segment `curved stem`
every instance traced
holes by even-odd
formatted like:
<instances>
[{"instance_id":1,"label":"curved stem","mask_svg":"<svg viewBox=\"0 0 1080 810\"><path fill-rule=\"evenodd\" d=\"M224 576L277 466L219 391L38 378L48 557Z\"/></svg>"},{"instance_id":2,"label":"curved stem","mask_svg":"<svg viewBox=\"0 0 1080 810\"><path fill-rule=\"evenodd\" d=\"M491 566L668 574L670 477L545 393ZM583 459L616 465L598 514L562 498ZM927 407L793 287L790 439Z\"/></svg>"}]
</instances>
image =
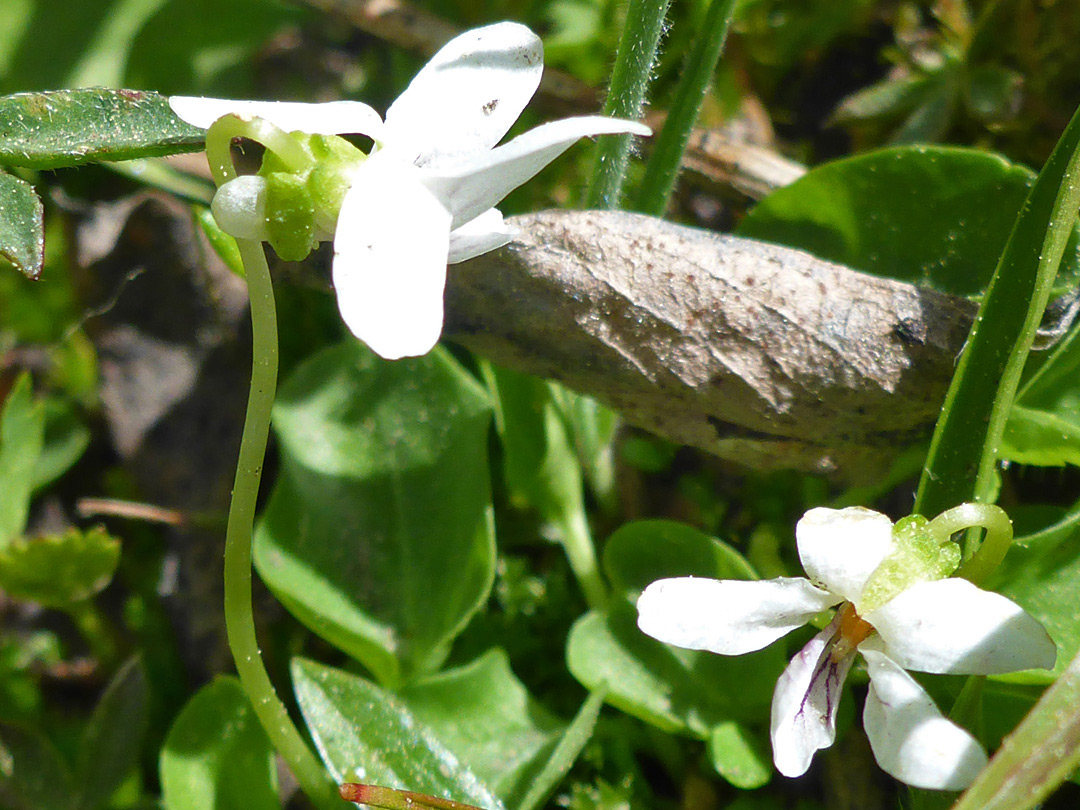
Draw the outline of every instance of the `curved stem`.
<instances>
[{"instance_id":1,"label":"curved stem","mask_svg":"<svg viewBox=\"0 0 1080 810\"><path fill-rule=\"evenodd\" d=\"M234 115L226 115L214 122L208 130L206 138L206 152L211 171L218 187L237 176L231 157L230 147L232 139L240 137L259 143L272 152L293 171L302 171L314 165L314 160L297 141L279 128L268 122L257 118L246 120Z\"/></svg>"},{"instance_id":2,"label":"curved stem","mask_svg":"<svg viewBox=\"0 0 1080 810\"><path fill-rule=\"evenodd\" d=\"M303 790L319 807L342 807L336 788L292 721L271 682L261 656L256 635L252 605L252 538L257 499L277 382L278 354L276 313L269 269L260 243L247 240L238 240L249 289L253 339L252 379L227 528L224 568L225 616L228 640L240 680L256 714L275 748L286 762Z\"/></svg>"},{"instance_id":3,"label":"curved stem","mask_svg":"<svg viewBox=\"0 0 1080 810\"><path fill-rule=\"evenodd\" d=\"M941 544L948 541L953 533L980 526L986 530L985 536L977 551L958 568L955 574L977 584L986 580L1000 564L1004 558L1012 541L1013 533L1012 522L1000 507L987 504L966 503L943 512L926 526L933 537Z\"/></svg>"},{"instance_id":4,"label":"curved stem","mask_svg":"<svg viewBox=\"0 0 1080 810\"><path fill-rule=\"evenodd\" d=\"M261 243L249 240L237 240L248 286L252 327L252 377L227 527L224 560L224 611L228 641L241 684L273 746L286 762L305 794L320 808L343 808L335 785L298 730L276 692L266 670L257 641L252 604L252 547L254 520L277 383L278 363L278 339L276 311L271 277ZM220 185L236 176L230 153L231 138L238 135L248 137L262 129L257 122L246 122L228 115L209 127L205 149L215 181Z\"/></svg>"}]
</instances>

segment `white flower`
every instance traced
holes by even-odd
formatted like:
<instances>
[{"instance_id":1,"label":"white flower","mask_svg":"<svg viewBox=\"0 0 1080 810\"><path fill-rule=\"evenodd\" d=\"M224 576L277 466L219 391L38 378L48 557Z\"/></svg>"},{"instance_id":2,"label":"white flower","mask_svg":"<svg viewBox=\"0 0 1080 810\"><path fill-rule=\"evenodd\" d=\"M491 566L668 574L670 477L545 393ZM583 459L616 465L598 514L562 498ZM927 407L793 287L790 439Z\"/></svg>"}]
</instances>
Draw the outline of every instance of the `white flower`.
<instances>
[{"instance_id":1,"label":"white flower","mask_svg":"<svg viewBox=\"0 0 1080 810\"><path fill-rule=\"evenodd\" d=\"M186 122L205 128L225 114L262 118L284 130L318 134L363 134L376 141L371 158L357 165L337 219L333 276L342 317L353 333L386 359L425 354L441 334L446 266L505 245L513 238L494 205L583 136L617 133L651 134L643 124L596 116L572 118L545 124L496 147L538 87L543 68L541 40L522 24L504 22L465 32L442 47L387 111L384 122L373 109L357 101L310 104L171 97L171 109ZM252 214L260 204L249 179L235 194ZM238 237L253 238L252 228L240 225Z\"/></svg>"},{"instance_id":2,"label":"white flower","mask_svg":"<svg viewBox=\"0 0 1080 810\"><path fill-rule=\"evenodd\" d=\"M806 623L823 610L840 605L831 623L796 655L778 681L772 703L771 734L776 769L788 777L806 772L815 752L832 744L842 686L857 650L864 657L871 682L862 720L875 757L884 770L911 786L955 791L967 787L986 763L986 754L972 736L942 715L922 687L904 670L937 673L986 675L1055 665L1056 647L1041 625L1012 601L959 578L944 578L956 565L959 549L914 548L921 534L895 530L888 517L859 507L839 510L820 508L809 511L796 526L798 553L809 578L783 578L765 581L720 581L702 578L672 578L651 583L638 599L639 627L650 636L677 646L733 656L759 650Z\"/></svg>"}]
</instances>

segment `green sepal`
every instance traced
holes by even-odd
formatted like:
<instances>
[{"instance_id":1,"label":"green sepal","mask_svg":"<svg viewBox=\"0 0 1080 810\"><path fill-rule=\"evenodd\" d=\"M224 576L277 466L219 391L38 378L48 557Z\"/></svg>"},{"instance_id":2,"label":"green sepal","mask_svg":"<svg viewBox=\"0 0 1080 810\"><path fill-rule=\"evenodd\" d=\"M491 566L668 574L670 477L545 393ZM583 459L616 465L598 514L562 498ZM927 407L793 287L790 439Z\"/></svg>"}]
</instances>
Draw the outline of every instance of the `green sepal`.
<instances>
[{"instance_id":1,"label":"green sepal","mask_svg":"<svg viewBox=\"0 0 1080 810\"><path fill-rule=\"evenodd\" d=\"M950 541L939 545L928 528L929 520L920 515L913 515L897 521L892 530L893 544L891 551L870 576L857 606L859 613L864 615L879 607L916 583L943 579L951 575L959 565L962 554L960 546Z\"/></svg>"},{"instance_id":2,"label":"green sepal","mask_svg":"<svg viewBox=\"0 0 1080 810\"><path fill-rule=\"evenodd\" d=\"M285 172L274 172L266 175L266 201L268 240L280 257L287 261L299 261L304 259L315 246L315 207L303 178Z\"/></svg>"}]
</instances>

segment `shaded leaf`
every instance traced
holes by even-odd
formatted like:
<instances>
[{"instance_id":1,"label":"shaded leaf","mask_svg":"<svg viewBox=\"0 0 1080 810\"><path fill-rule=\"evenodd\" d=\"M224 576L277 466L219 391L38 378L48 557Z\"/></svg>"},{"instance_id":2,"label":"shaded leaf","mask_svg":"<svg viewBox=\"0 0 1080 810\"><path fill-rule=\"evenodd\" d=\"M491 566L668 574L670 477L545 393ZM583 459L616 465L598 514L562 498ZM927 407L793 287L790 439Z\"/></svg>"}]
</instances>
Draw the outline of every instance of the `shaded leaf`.
<instances>
[{"instance_id":1,"label":"shaded leaf","mask_svg":"<svg viewBox=\"0 0 1080 810\"><path fill-rule=\"evenodd\" d=\"M106 160L115 161L196 151L203 149L205 132L182 121L172 113L166 97L154 92L92 88L88 89L15 94L0 99L0 164L36 168L56 168Z\"/></svg>"},{"instance_id":2,"label":"shaded leaf","mask_svg":"<svg viewBox=\"0 0 1080 810\"><path fill-rule=\"evenodd\" d=\"M116 674L98 703L88 723L84 729L75 770L78 800L75 806L84 810L93 810L104 805L139 761L149 722L148 709L149 693L146 677L141 661L136 658L125 664Z\"/></svg>"},{"instance_id":3,"label":"shaded leaf","mask_svg":"<svg viewBox=\"0 0 1080 810\"><path fill-rule=\"evenodd\" d=\"M606 688L591 693L562 737L541 770L532 780L527 792L518 804L516 810L535 810L540 807L557 785L568 772L591 737L606 695Z\"/></svg>"},{"instance_id":4,"label":"shaded leaf","mask_svg":"<svg viewBox=\"0 0 1080 810\"><path fill-rule=\"evenodd\" d=\"M22 534L26 525L34 479L34 472L42 450L44 427L44 417L41 407L33 401L30 377L24 373L16 382L9 393L0 414L0 551L4 550L14 539Z\"/></svg>"},{"instance_id":5,"label":"shaded leaf","mask_svg":"<svg viewBox=\"0 0 1080 810\"><path fill-rule=\"evenodd\" d=\"M1043 466L1061 466L1067 464L1080 465L1080 413L1073 411L1073 419L1044 411L1014 405L1009 414L1000 450L1000 456L1019 463Z\"/></svg>"},{"instance_id":6,"label":"shaded leaf","mask_svg":"<svg viewBox=\"0 0 1080 810\"><path fill-rule=\"evenodd\" d=\"M614 588L626 591L634 598L651 582L667 577L682 576L697 576L721 579L758 579L757 574L743 556L730 546L685 524L667 520L641 520L624 524L610 536L604 548L603 559L604 569Z\"/></svg>"},{"instance_id":7,"label":"shaded leaf","mask_svg":"<svg viewBox=\"0 0 1080 810\"><path fill-rule=\"evenodd\" d=\"M69 769L51 742L37 729L0 723L0 804L7 810L69 810L73 805L73 788Z\"/></svg>"},{"instance_id":8,"label":"shaded leaf","mask_svg":"<svg viewBox=\"0 0 1080 810\"><path fill-rule=\"evenodd\" d=\"M44 231L43 206L32 186L22 180L4 172L0 172L0 257L6 260L27 277L36 278L40 275L44 262Z\"/></svg>"},{"instance_id":9,"label":"shaded leaf","mask_svg":"<svg viewBox=\"0 0 1080 810\"><path fill-rule=\"evenodd\" d=\"M922 101L933 88L934 82L932 78L924 75L917 75L896 79L889 79L862 89L846 97L835 110L832 117L832 123L842 124L881 117L896 116L908 111Z\"/></svg>"},{"instance_id":10,"label":"shaded leaf","mask_svg":"<svg viewBox=\"0 0 1080 810\"><path fill-rule=\"evenodd\" d=\"M56 397L47 397L42 401L44 421L43 445L35 466L33 477L34 491L39 490L56 480L78 461L89 445L91 437L89 430L78 417L70 401Z\"/></svg>"},{"instance_id":11,"label":"shaded leaf","mask_svg":"<svg viewBox=\"0 0 1080 810\"><path fill-rule=\"evenodd\" d=\"M354 340L321 351L299 367L282 386L273 412L283 465L256 537L255 562L261 576L291 611L315 632L364 663L384 683L393 684L438 666L448 652L449 644L486 597L495 577L487 446L491 414L488 398L476 382L441 349L418 359L385 363Z\"/></svg>"},{"instance_id":12,"label":"shaded leaf","mask_svg":"<svg viewBox=\"0 0 1080 810\"><path fill-rule=\"evenodd\" d=\"M161 753L159 762L163 803L166 810L279 810L273 750L238 680L232 677L220 677L200 689L184 708L172 726Z\"/></svg>"},{"instance_id":13,"label":"shaded leaf","mask_svg":"<svg viewBox=\"0 0 1080 810\"><path fill-rule=\"evenodd\" d=\"M496 425L504 453L503 470L510 496L521 503L531 505L548 519L579 512L582 507L581 468L555 402L551 384L539 378L488 365L484 373L498 402Z\"/></svg>"},{"instance_id":14,"label":"shaded leaf","mask_svg":"<svg viewBox=\"0 0 1080 810\"><path fill-rule=\"evenodd\" d=\"M608 703L665 731L689 734L703 740L708 739L714 726L733 719L759 719L770 704L774 684L785 664L781 646L777 644L748 655L729 657L671 647L647 636L637 628L635 610L630 604L616 604L606 615L591 611L575 623L568 639L567 660L571 673L588 689L597 689L606 683Z\"/></svg>"},{"instance_id":15,"label":"shaded leaf","mask_svg":"<svg viewBox=\"0 0 1080 810\"><path fill-rule=\"evenodd\" d=\"M36 602L44 606L62 608L95 595L109 584L119 561L121 543L102 528L97 527L83 531L75 527L62 534L27 539L17 537L0 554L0 587L13 597Z\"/></svg>"}]
</instances>

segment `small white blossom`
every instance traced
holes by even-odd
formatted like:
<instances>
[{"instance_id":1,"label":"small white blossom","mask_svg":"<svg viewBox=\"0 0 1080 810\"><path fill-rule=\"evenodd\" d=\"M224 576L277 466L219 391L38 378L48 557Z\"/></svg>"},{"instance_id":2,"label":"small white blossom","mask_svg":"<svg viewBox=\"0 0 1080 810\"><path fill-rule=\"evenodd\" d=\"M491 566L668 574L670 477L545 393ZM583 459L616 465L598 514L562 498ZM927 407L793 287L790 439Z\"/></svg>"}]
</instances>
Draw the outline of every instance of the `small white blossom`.
<instances>
[{"instance_id":1,"label":"small white blossom","mask_svg":"<svg viewBox=\"0 0 1080 810\"><path fill-rule=\"evenodd\" d=\"M1009 599L957 578L944 578L956 567L959 549L919 546L921 534L896 530L886 516L859 507L839 510L820 508L809 511L796 526L798 553L808 577L750 581L674 578L653 582L638 598L639 628L653 638L681 647L734 656L758 650L805 624L824 609L839 606L831 622L794 657L778 681L772 703L771 735L776 768L789 778L806 773L815 752L832 744L842 685L858 651L865 658L870 684L862 721L875 757L885 771L911 786L943 790L966 788L986 763L986 754L973 736L943 716L925 691L905 670L936 673L987 675L1055 665L1056 647L1040 623Z\"/></svg>"},{"instance_id":2,"label":"small white blossom","mask_svg":"<svg viewBox=\"0 0 1080 810\"><path fill-rule=\"evenodd\" d=\"M570 118L543 125L496 147L535 92L543 69L541 40L524 25L504 22L468 31L449 42L425 66L382 118L368 105L350 101L310 104L171 97L173 111L188 123L205 128L226 114L261 118L284 130L313 134L363 134L376 142L370 159L357 164L337 218L334 243L333 279L342 316L353 333L386 359L427 353L441 335L446 266L506 245L513 238L494 205L584 136L618 133L651 134L643 124L597 116ZM229 193L220 225L240 238L263 238L259 179L249 179Z\"/></svg>"}]
</instances>

